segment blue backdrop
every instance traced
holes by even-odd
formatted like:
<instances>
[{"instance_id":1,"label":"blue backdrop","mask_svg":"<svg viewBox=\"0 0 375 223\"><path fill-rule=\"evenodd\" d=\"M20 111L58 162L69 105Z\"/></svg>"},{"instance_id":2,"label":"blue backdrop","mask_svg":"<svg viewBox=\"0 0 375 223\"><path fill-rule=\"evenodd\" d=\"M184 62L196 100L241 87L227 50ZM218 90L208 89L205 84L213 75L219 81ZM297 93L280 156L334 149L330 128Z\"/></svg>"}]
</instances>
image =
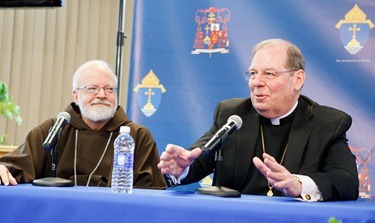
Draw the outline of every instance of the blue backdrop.
<instances>
[{"instance_id":1,"label":"blue backdrop","mask_svg":"<svg viewBox=\"0 0 375 223\"><path fill-rule=\"evenodd\" d=\"M358 158L358 168L365 173L369 173L369 178L361 178L366 187L370 181L375 186L375 162L373 154L375 147L375 38L374 30L375 16L375 1L363 0L279 0L199 0L169 0L153 1L135 0L129 88L128 115L132 120L148 127L156 139L161 154L168 143L174 143L187 148L212 125L214 107L221 100L236 97L249 97L249 89L242 73L250 66L252 46L262 40L270 38L280 38L288 40L299 46L305 57L307 78L302 93L321 104L341 109L353 117L353 125L348 133L349 143Z\"/></svg>"}]
</instances>

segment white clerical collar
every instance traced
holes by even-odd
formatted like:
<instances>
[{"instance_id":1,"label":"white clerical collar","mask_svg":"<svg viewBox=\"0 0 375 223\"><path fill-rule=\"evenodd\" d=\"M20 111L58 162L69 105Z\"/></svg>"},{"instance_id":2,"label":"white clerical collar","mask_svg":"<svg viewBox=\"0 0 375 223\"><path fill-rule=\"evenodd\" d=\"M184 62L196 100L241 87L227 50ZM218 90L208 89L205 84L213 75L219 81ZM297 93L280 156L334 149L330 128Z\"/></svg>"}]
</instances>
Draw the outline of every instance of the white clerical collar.
<instances>
[{"instance_id":1,"label":"white clerical collar","mask_svg":"<svg viewBox=\"0 0 375 223\"><path fill-rule=\"evenodd\" d=\"M286 117L290 115L296 108L298 104L298 99L295 104L289 112L284 115L281 116L273 119L270 119L270 120L273 126L274 125L280 125L280 121L281 119Z\"/></svg>"}]
</instances>

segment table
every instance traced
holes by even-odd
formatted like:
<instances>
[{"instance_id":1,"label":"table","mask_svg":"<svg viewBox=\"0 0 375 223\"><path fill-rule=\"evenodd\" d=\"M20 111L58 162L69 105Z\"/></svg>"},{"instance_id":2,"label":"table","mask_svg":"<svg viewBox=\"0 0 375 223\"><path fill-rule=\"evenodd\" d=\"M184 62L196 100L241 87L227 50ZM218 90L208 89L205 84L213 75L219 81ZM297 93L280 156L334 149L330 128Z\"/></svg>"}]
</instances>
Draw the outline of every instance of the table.
<instances>
[{"instance_id":1,"label":"table","mask_svg":"<svg viewBox=\"0 0 375 223\"><path fill-rule=\"evenodd\" d=\"M0 145L0 157L12 151L18 147L16 146L10 146Z\"/></svg>"},{"instance_id":2,"label":"table","mask_svg":"<svg viewBox=\"0 0 375 223\"><path fill-rule=\"evenodd\" d=\"M330 217L335 217L345 223L375 222L375 199L360 199L356 201L334 202L321 202L307 203L284 197L271 197L251 195L243 195L239 198L228 198L197 194L172 190L135 189L131 195L113 193L109 188L85 187L40 187L29 184L23 184L16 186L0 186L0 222L138 222L176 222L180 223L189 222L201 222L216 223L229 222L233 223L246 222L286 222L290 223L301 222L327 223Z\"/></svg>"}]
</instances>

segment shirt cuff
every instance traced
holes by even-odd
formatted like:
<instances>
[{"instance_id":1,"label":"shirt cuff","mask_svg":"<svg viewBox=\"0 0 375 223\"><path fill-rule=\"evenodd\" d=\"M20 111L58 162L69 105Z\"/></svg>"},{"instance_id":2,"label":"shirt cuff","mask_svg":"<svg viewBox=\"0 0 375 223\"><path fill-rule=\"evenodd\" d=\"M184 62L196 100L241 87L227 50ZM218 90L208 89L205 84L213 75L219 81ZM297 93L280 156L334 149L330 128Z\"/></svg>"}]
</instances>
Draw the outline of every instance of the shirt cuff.
<instances>
[{"instance_id":1,"label":"shirt cuff","mask_svg":"<svg viewBox=\"0 0 375 223\"><path fill-rule=\"evenodd\" d=\"M314 181L309 177L305 175L300 175L294 174L294 176L298 178L302 185L302 189L300 197L299 197L295 199L307 202L323 201L322 193L319 190L319 189Z\"/></svg>"},{"instance_id":2,"label":"shirt cuff","mask_svg":"<svg viewBox=\"0 0 375 223\"><path fill-rule=\"evenodd\" d=\"M168 174L169 179L171 180L173 185L180 185L182 180L185 179L188 174L190 167L189 165L188 167L184 169L182 173L177 177Z\"/></svg>"}]
</instances>

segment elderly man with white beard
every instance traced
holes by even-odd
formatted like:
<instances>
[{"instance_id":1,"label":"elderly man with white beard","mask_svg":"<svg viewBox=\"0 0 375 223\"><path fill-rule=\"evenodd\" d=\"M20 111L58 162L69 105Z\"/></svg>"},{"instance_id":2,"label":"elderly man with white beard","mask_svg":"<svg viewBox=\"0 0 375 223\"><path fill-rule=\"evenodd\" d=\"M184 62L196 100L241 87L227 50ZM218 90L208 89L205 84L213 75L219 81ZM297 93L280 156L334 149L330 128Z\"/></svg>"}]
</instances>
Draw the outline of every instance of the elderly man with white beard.
<instances>
[{"instance_id":1,"label":"elderly man with white beard","mask_svg":"<svg viewBox=\"0 0 375 223\"><path fill-rule=\"evenodd\" d=\"M73 75L72 92L74 101L64 110L71 116L71 120L63 129L55 149L57 153L56 177L73 180L74 185L87 186L111 186L111 181L113 158L113 147L114 141L119 132L120 126L130 126L130 135L135 139L134 166L134 187L141 188L165 189L166 185L163 175L157 167L159 160L158 150L155 142L148 129L129 120L123 108L117 104L117 77L106 62L99 60L93 60L85 63L79 67ZM42 145L57 118L47 120L30 132L27 136L24 144L12 152L0 158L0 184L7 186L22 183L29 183L33 180L52 176L52 160L50 152L44 150Z\"/></svg>"}]
</instances>

